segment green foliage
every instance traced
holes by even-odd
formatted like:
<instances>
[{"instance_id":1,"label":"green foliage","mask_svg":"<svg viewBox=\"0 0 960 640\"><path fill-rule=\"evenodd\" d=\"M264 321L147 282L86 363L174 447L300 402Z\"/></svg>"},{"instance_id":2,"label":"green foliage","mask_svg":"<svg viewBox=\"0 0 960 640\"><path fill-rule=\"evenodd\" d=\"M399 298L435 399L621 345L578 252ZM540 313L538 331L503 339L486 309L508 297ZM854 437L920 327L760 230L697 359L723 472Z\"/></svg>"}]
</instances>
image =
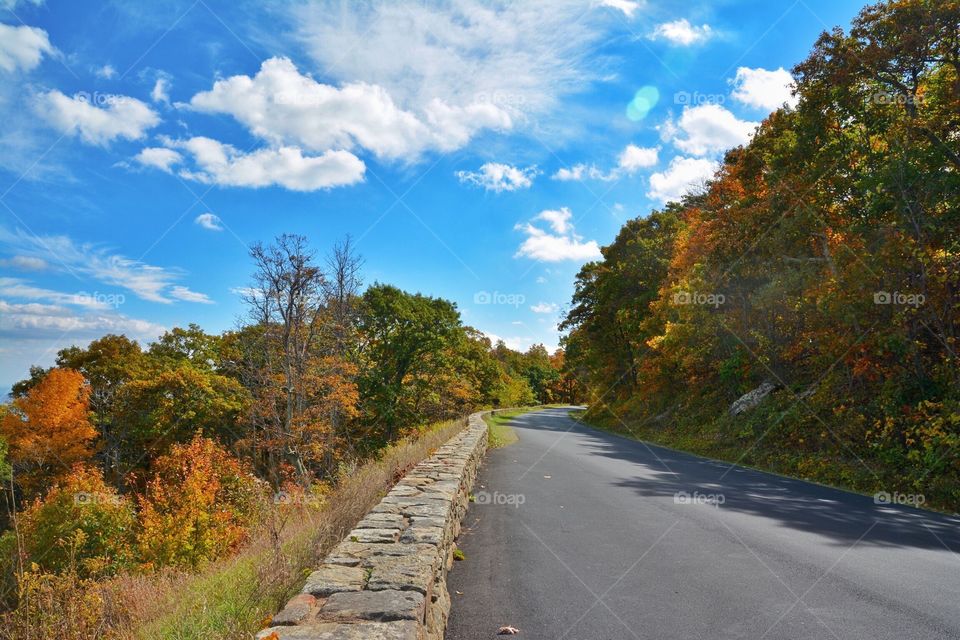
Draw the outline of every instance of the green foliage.
<instances>
[{"instance_id":1,"label":"green foliage","mask_svg":"<svg viewBox=\"0 0 960 640\"><path fill-rule=\"evenodd\" d=\"M112 575L132 564L131 546L136 522L133 506L128 499L119 495L114 488L106 484L99 470L77 464L62 481L50 489L42 500L38 499L19 516L20 537L23 542L26 564L34 564L43 572L75 571L80 577Z\"/></svg>"},{"instance_id":2,"label":"green foliage","mask_svg":"<svg viewBox=\"0 0 960 640\"><path fill-rule=\"evenodd\" d=\"M926 493L927 503L955 510L960 503L960 467L950 445L960 436L957 421L960 379L956 348L960 327L960 207L960 57L955 46L957 2L904 0L865 7L847 34L838 29L821 35L809 57L794 70L799 103L771 114L746 147L730 151L707 191L625 225L600 262L585 265L578 277L572 308L565 321L567 368L588 383L594 419L614 412L642 426L645 436L707 448L712 455L743 449L760 463L802 475L878 489ZM732 421L724 415L728 404L766 380L783 387L751 414ZM752 449L764 423L777 425Z\"/></svg>"}]
</instances>

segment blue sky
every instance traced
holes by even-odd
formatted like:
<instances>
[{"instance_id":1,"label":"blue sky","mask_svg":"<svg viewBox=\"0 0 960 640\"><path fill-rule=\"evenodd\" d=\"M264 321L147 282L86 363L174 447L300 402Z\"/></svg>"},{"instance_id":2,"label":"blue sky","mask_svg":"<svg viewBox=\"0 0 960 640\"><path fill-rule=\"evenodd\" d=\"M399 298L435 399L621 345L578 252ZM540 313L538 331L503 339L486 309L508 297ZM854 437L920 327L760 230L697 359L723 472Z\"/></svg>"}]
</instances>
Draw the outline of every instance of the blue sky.
<instances>
[{"instance_id":1,"label":"blue sky","mask_svg":"<svg viewBox=\"0 0 960 640\"><path fill-rule=\"evenodd\" d=\"M409 3L192 1L79 3L71 0L0 0L0 309L0 391L24 376L31 364L51 365L57 349L114 331L147 342L165 329L195 321L211 332L234 327L244 311L238 293L249 281L248 245L286 232L306 234L319 253L349 233L366 261L365 278L454 300L467 323L518 348L559 344L556 324L571 295L575 274L627 221L703 184L725 149L747 141L756 123L790 98L788 69L804 58L821 30L849 23L861 3L834 0L675 2L616 0Z\"/></svg>"}]
</instances>

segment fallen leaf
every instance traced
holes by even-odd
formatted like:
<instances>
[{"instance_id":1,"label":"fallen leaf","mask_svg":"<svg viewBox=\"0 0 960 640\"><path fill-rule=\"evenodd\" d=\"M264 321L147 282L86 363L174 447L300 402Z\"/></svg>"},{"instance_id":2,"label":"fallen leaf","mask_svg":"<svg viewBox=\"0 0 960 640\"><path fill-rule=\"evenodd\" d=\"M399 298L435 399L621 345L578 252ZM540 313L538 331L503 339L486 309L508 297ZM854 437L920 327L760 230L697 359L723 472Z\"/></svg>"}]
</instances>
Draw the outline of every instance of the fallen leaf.
<instances>
[{"instance_id":1,"label":"fallen leaf","mask_svg":"<svg viewBox=\"0 0 960 640\"><path fill-rule=\"evenodd\" d=\"M497 635L516 635L520 633L519 629L508 625L509 626L504 626L499 628Z\"/></svg>"}]
</instances>

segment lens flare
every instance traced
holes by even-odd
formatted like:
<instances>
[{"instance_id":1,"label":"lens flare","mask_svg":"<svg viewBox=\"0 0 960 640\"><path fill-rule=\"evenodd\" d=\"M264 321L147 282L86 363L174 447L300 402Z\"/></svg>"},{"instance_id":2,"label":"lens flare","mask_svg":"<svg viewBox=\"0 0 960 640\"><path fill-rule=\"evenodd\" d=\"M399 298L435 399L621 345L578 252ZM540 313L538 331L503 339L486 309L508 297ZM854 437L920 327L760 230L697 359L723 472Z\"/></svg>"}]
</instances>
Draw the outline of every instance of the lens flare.
<instances>
[{"instance_id":1,"label":"lens flare","mask_svg":"<svg viewBox=\"0 0 960 640\"><path fill-rule=\"evenodd\" d=\"M639 121L644 119L657 103L659 100L659 92L657 88L653 86L644 86L638 90L626 108L626 114L627 118L633 121Z\"/></svg>"}]
</instances>

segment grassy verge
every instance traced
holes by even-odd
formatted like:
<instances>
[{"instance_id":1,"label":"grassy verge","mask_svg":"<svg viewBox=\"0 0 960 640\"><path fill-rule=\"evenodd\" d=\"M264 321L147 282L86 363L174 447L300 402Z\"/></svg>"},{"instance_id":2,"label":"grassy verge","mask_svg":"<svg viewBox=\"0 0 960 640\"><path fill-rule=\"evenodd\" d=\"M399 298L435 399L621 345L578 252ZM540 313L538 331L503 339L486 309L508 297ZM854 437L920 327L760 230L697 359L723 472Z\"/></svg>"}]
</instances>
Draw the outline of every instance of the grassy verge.
<instances>
[{"instance_id":1,"label":"grassy verge","mask_svg":"<svg viewBox=\"0 0 960 640\"><path fill-rule=\"evenodd\" d=\"M359 466L344 479L318 508L284 505L273 510L257 540L232 559L210 566L206 571L161 588L159 614L142 619L127 637L148 640L237 640L249 637L268 623L270 617L299 590L306 575L324 557L407 470L428 456L465 426L465 419L433 426L388 448L378 459Z\"/></svg>"},{"instance_id":2,"label":"grassy verge","mask_svg":"<svg viewBox=\"0 0 960 640\"><path fill-rule=\"evenodd\" d=\"M488 426L489 444L489 448L499 448L507 446L517 442L518 438L514 430L508 425L514 417L545 408L565 406L563 405L549 405L541 406L525 407L500 411L496 413L489 413L484 415L484 419Z\"/></svg>"}]
</instances>

